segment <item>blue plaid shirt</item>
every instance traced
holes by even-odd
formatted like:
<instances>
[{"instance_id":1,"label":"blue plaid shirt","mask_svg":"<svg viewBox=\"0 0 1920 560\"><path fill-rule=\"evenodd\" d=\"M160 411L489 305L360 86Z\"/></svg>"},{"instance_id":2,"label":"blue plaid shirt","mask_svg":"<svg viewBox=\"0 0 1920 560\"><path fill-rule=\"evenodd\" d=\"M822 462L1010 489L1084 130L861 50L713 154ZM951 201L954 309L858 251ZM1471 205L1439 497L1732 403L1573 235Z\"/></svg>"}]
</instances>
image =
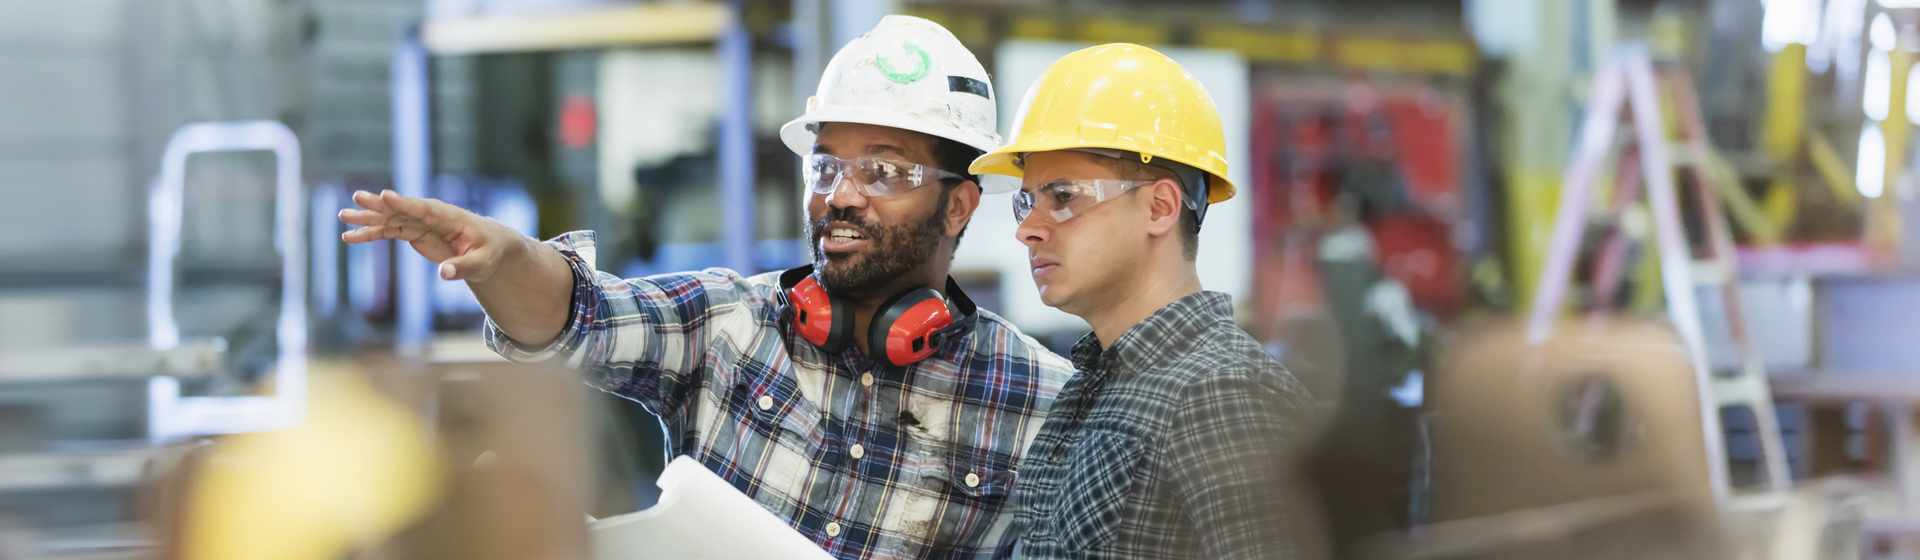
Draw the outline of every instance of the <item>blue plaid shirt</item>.
<instances>
[{"instance_id":1,"label":"blue plaid shirt","mask_svg":"<svg viewBox=\"0 0 1920 560\"><path fill-rule=\"evenodd\" d=\"M1065 385L1026 462L1018 495L1022 558L1032 560L1113 558L1134 559L1296 560L1326 557L1324 538L1310 494L1299 474L1298 451L1308 438L1309 396L1291 374L1233 322L1231 296L1217 292L1199 292L1176 301L1126 331L1106 349L1091 333L1072 349L1073 361L1082 371Z\"/></svg>"},{"instance_id":2,"label":"blue plaid shirt","mask_svg":"<svg viewBox=\"0 0 1920 560\"><path fill-rule=\"evenodd\" d=\"M575 278L572 317L560 336L545 348L522 348L489 321L486 340L495 351L516 362L559 362L587 371L589 384L642 403L677 429L674 453L690 455L839 559L988 558L1005 555L1014 514L1010 499L1016 469L1035 436L1052 399L1070 374L1072 366L997 316L981 309L971 335L949 339L932 357L904 368L875 363L854 347L832 356L798 336L779 315L783 300L775 273L748 278L722 268L628 280L595 271L592 232L573 232L548 241L571 261Z\"/></svg>"}]
</instances>

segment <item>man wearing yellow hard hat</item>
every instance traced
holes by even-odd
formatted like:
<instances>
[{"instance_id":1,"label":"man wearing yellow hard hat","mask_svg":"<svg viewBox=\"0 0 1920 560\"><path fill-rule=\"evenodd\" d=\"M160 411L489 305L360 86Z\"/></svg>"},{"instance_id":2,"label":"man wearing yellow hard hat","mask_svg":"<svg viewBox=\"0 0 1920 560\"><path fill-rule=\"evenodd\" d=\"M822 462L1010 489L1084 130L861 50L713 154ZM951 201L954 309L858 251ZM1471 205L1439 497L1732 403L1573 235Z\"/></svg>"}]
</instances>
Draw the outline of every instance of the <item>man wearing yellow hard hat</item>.
<instances>
[{"instance_id":1,"label":"man wearing yellow hard hat","mask_svg":"<svg viewBox=\"0 0 1920 560\"><path fill-rule=\"evenodd\" d=\"M1108 44L1074 52L1043 72L1023 100L1009 144L974 161L970 172L1023 177L1014 201L1018 239L1028 247L1032 275L1044 303L1085 319L1094 330L1071 349L1078 373L1065 384L1023 463L1015 495L1022 558L1317 558L1325 555L1311 499L1300 490L1294 451L1304 440L1309 400L1303 387L1252 338L1234 325L1231 296L1204 290L1194 261L1207 205L1231 199L1235 189L1227 177L1224 134L1217 108L1198 80L1165 55L1136 44Z\"/></svg>"}]
</instances>

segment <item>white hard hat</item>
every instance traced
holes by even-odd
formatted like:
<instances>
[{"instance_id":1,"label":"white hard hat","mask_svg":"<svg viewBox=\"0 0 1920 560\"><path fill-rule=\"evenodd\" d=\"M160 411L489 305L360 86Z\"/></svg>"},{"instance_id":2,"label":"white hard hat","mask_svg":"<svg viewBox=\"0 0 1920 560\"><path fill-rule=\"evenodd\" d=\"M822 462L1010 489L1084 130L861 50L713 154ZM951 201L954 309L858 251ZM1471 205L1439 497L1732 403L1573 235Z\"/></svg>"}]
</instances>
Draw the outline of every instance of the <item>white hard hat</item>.
<instances>
[{"instance_id":1,"label":"white hard hat","mask_svg":"<svg viewBox=\"0 0 1920 560\"><path fill-rule=\"evenodd\" d=\"M818 123L835 122L860 123L904 129L953 140L988 153L1001 146L997 132L997 111L990 78L980 63L949 31L934 22L914 17L889 14L876 27L839 50L826 67L815 95L808 99L807 113L781 127L781 139L792 151L803 156L811 153ZM988 193L1003 192L1017 186L1007 182L986 181L982 188Z\"/></svg>"}]
</instances>

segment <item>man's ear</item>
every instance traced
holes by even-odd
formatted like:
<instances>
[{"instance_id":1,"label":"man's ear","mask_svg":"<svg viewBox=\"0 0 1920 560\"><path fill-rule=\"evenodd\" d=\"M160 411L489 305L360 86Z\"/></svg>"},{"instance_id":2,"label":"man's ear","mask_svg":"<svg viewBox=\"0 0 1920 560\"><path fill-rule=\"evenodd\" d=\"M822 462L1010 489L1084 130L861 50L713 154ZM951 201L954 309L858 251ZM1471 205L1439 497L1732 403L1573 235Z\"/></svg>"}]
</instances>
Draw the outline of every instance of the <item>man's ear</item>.
<instances>
[{"instance_id":1,"label":"man's ear","mask_svg":"<svg viewBox=\"0 0 1920 560\"><path fill-rule=\"evenodd\" d=\"M965 181L951 189L944 195L948 197L947 213L944 219L944 236L949 237L957 237L964 231L980 202L981 196L981 189L974 181Z\"/></svg>"},{"instance_id":2,"label":"man's ear","mask_svg":"<svg viewBox=\"0 0 1920 560\"><path fill-rule=\"evenodd\" d=\"M1181 210L1184 208L1181 200L1182 193L1177 183L1170 179L1160 179L1153 184L1140 187L1149 191L1147 232L1153 236L1167 235L1176 231Z\"/></svg>"}]
</instances>

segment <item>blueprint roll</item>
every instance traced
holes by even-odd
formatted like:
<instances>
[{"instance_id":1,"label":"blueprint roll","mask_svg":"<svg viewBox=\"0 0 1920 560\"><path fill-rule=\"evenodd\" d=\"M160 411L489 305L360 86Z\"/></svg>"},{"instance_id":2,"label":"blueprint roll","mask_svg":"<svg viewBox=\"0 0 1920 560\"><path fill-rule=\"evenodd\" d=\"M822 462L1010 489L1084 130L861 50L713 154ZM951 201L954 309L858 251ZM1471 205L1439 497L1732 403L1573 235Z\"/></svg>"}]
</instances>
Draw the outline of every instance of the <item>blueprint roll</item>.
<instances>
[{"instance_id":1,"label":"blueprint roll","mask_svg":"<svg viewBox=\"0 0 1920 560\"><path fill-rule=\"evenodd\" d=\"M594 560L733 560L745 558L772 560L832 560L831 556L789 525L690 457L682 456L672 460L657 482L662 491L658 504L645 510L588 523Z\"/></svg>"}]
</instances>

